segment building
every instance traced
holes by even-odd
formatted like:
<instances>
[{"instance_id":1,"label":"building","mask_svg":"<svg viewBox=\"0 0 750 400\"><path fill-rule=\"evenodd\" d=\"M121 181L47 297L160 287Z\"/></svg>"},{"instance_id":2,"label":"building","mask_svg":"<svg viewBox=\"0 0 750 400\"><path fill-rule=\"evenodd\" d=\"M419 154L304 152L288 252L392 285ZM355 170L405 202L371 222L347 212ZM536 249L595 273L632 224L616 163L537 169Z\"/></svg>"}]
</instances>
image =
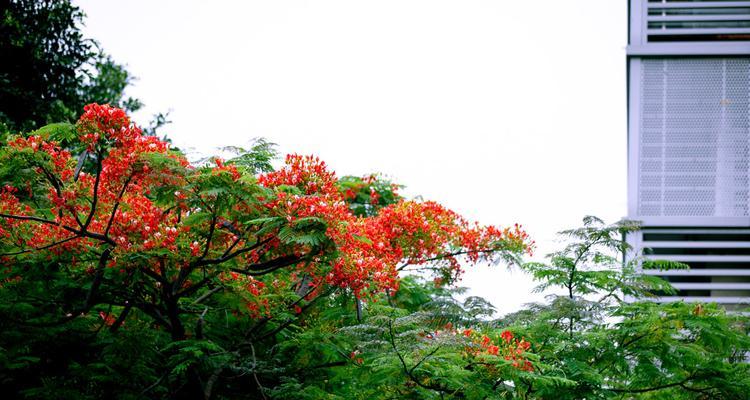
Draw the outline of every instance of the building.
<instances>
[{"instance_id":1,"label":"building","mask_svg":"<svg viewBox=\"0 0 750 400\"><path fill-rule=\"evenodd\" d=\"M731 309L742 303L750 303L750 1L684 0L629 0L629 41L627 49L628 81L628 218L642 221L644 230L628 238L636 252L654 258L681 261L691 265L691 270L642 272L666 277L679 291L678 296L662 297L663 302L681 299L719 302Z\"/></svg>"}]
</instances>

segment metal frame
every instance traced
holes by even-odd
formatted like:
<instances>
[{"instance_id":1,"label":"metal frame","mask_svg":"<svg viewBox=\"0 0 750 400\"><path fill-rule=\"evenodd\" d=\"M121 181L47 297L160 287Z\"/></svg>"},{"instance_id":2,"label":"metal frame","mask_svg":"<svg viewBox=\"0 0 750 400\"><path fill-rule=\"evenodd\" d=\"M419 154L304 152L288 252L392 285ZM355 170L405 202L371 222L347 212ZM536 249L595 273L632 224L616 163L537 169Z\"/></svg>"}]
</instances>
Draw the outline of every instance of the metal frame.
<instances>
[{"instance_id":1,"label":"metal frame","mask_svg":"<svg viewBox=\"0 0 750 400\"><path fill-rule=\"evenodd\" d=\"M670 255L648 255L643 255L645 259L678 261L686 263L705 262L718 264L705 268L662 270L639 268L640 273L652 276L658 276L667 279L671 277L697 277L710 278L710 282L673 282L672 286L679 290L693 290L710 291L711 296L666 296L653 298L648 300L660 302L677 301L692 301L715 302L723 304L750 304L750 255L692 255L688 254ZM671 248L680 249L750 249L750 241L718 241L710 235L735 234L750 235L750 229L660 228L645 227L643 230L630 234L627 241L631 246L630 258L641 256L645 249ZM705 235L706 240L675 241L663 240L644 240L644 234L680 234ZM745 263L745 268L722 268L720 263ZM632 297L627 301L634 301Z\"/></svg>"},{"instance_id":2,"label":"metal frame","mask_svg":"<svg viewBox=\"0 0 750 400\"><path fill-rule=\"evenodd\" d=\"M750 304L750 297L731 297L697 296L693 297L671 296L661 296L663 297L644 298L639 300L659 302L674 302L681 301L700 302L707 303L730 304L734 305L739 304L745 305L746 304Z\"/></svg>"},{"instance_id":3,"label":"metal frame","mask_svg":"<svg viewBox=\"0 0 750 400\"><path fill-rule=\"evenodd\" d=\"M690 42L648 42L648 35L712 34L720 32L724 34L745 34L750 33L750 28L728 28L706 29L684 28L662 29L648 29L648 21L709 21L732 20L747 20L748 16L739 15L733 16L704 15L698 16L648 16L649 8L653 9L686 8L710 8L745 7L750 8L750 1L712 1L703 3L687 1L683 2L654 2L650 3L646 0L629 0L629 44L627 48L627 56L668 56L713 55L745 55L750 54L750 41L718 41L702 42L698 41Z\"/></svg>"}]
</instances>

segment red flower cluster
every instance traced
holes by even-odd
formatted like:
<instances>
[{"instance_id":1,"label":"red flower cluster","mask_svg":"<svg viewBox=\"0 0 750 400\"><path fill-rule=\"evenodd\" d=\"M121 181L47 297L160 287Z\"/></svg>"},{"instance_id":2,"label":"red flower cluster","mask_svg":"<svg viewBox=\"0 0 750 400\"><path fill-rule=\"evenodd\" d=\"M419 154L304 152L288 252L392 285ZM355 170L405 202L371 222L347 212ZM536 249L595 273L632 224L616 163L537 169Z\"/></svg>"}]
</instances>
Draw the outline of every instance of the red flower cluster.
<instances>
[{"instance_id":1,"label":"red flower cluster","mask_svg":"<svg viewBox=\"0 0 750 400\"><path fill-rule=\"evenodd\" d=\"M530 343L524 340L515 338L512 332L506 330L501 333L501 339L499 342L493 341L490 337L471 332L467 335L465 330L465 336L470 339L470 344L467 348L467 352L471 354L477 355L483 352L490 355L502 357L507 361L511 361L511 365L524 371L533 371L533 364L524 357L524 353L528 351L531 347Z\"/></svg>"},{"instance_id":2,"label":"red flower cluster","mask_svg":"<svg viewBox=\"0 0 750 400\"><path fill-rule=\"evenodd\" d=\"M103 320L104 324L108 326L112 326L115 323L116 319L113 315L103 312L99 312L98 314L101 319Z\"/></svg>"},{"instance_id":3,"label":"red flower cluster","mask_svg":"<svg viewBox=\"0 0 750 400\"><path fill-rule=\"evenodd\" d=\"M338 198L338 190L336 186L337 179L335 173L328 170L325 162L321 161L318 157L310 156L302 156L293 154L286 156L284 169L261 175L258 179L258 183L268 187L275 187L281 185L297 186L307 195L316 195L331 196L336 194Z\"/></svg>"},{"instance_id":4,"label":"red flower cluster","mask_svg":"<svg viewBox=\"0 0 750 400\"><path fill-rule=\"evenodd\" d=\"M281 170L260 176L258 182L270 188L286 185L298 187L304 195L291 195L280 191L267 205L272 212L285 218L291 224L302 218L316 217L325 221L328 227L327 233L338 249L338 255L324 279L329 284L352 289L357 296L398 289L398 269L400 265L432 263L442 268L444 281L453 281L460 275L462 258L471 263L490 260L500 251L519 252L530 252L532 244L517 224L514 228L481 227L467 222L457 214L434 202L401 201L381 209L377 215L370 217L355 217L345 202L346 192L342 193L336 188L336 175L327 169L325 163L312 156L289 155L286 160L286 166ZM314 274L325 269L309 264L305 267Z\"/></svg>"},{"instance_id":5,"label":"red flower cluster","mask_svg":"<svg viewBox=\"0 0 750 400\"><path fill-rule=\"evenodd\" d=\"M470 327L459 332L452 324L448 323L441 330L419 335L426 339L432 340L445 335L455 336L460 335L464 337L467 343L465 348L467 356L473 357L481 354L500 357L507 361L511 361L512 366L524 371L533 371L533 364L523 356L531 347L530 343L522 339L518 339L514 337L513 333L507 330L503 331L500 336L501 341L495 341L488 336L479 333Z\"/></svg>"},{"instance_id":6,"label":"red flower cluster","mask_svg":"<svg viewBox=\"0 0 750 400\"><path fill-rule=\"evenodd\" d=\"M122 142L128 142L133 140L140 132L130 127L130 121L124 110L107 105L89 104L84 107L84 113L79 120L78 127L80 141L88 146L88 151L94 151L96 146L107 140L112 140Z\"/></svg>"},{"instance_id":7,"label":"red flower cluster","mask_svg":"<svg viewBox=\"0 0 750 400\"><path fill-rule=\"evenodd\" d=\"M219 174L223 172L229 173L233 180L238 180L241 176L235 165L231 164L225 164L223 160L219 158L215 158L214 161L217 166L212 169L212 173Z\"/></svg>"},{"instance_id":8,"label":"red flower cluster","mask_svg":"<svg viewBox=\"0 0 750 400\"><path fill-rule=\"evenodd\" d=\"M0 227L16 226L12 233L0 231L1 238L15 242L19 248L35 249L48 248L54 253L80 251L93 244L91 237L76 236L75 231L85 230L95 235L106 236L117 245L116 252L130 252L162 248L178 251L177 237L186 230L179 226L175 217L167 213L148 196L153 187L184 184L186 177L166 166L156 169L143 159L149 153L168 154L169 146L157 138L144 136L139 128L133 125L122 110L106 105L91 104L85 107L85 111L76 126L80 142L86 145L86 152L75 158L53 141L46 140L40 136L20 137L11 142L11 147L18 152L41 156L31 159L30 163L48 183L47 197L55 224L15 218L4 218ZM24 210L17 209L18 199L14 194L15 188L5 188L1 194L0 211L4 214L26 217L33 216L33 210L26 206ZM169 154L176 166L186 167L189 162L179 155ZM79 160L89 164L90 168L75 172Z\"/></svg>"}]
</instances>

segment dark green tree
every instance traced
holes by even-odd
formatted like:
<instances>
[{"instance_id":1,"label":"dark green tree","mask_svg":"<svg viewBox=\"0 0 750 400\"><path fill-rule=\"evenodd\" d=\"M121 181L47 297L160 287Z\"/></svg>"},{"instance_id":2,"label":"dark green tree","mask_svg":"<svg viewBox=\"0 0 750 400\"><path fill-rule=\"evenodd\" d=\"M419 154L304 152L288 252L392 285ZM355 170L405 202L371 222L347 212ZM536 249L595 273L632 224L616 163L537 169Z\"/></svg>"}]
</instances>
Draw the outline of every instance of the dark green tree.
<instances>
[{"instance_id":1,"label":"dark green tree","mask_svg":"<svg viewBox=\"0 0 750 400\"><path fill-rule=\"evenodd\" d=\"M52 122L75 122L86 103L108 103L132 112L143 106L139 100L124 96L124 91L134 78L123 65L117 63L102 51L96 41L84 37L80 30L85 16L82 10L67 0L54 1L32 0L0 0L0 89L0 133L32 131Z\"/></svg>"}]
</instances>

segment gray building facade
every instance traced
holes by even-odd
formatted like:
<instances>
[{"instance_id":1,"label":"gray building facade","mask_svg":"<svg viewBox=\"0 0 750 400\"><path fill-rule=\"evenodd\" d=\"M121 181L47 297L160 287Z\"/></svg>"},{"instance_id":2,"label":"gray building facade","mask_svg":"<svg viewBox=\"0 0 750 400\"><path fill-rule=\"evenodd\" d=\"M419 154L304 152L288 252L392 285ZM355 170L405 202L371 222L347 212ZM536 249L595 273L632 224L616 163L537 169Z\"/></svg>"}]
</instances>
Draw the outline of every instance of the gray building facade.
<instances>
[{"instance_id":1,"label":"gray building facade","mask_svg":"<svg viewBox=\"0 0 750 400\"><path fill-rule=\"evenodd\" d=\"M690 265L692 269L667 271L644 270L643 273L658 275L670 280L679 291L678 296L661 296L660 301L686 300L719 302L731 309L750 302L750 1L682 0L629 0L629 38L627 50L628 82L628 218L642 222L644 229L629 238L635 253L650 258L680 261Z\"/></svg>"}]
</instances>

